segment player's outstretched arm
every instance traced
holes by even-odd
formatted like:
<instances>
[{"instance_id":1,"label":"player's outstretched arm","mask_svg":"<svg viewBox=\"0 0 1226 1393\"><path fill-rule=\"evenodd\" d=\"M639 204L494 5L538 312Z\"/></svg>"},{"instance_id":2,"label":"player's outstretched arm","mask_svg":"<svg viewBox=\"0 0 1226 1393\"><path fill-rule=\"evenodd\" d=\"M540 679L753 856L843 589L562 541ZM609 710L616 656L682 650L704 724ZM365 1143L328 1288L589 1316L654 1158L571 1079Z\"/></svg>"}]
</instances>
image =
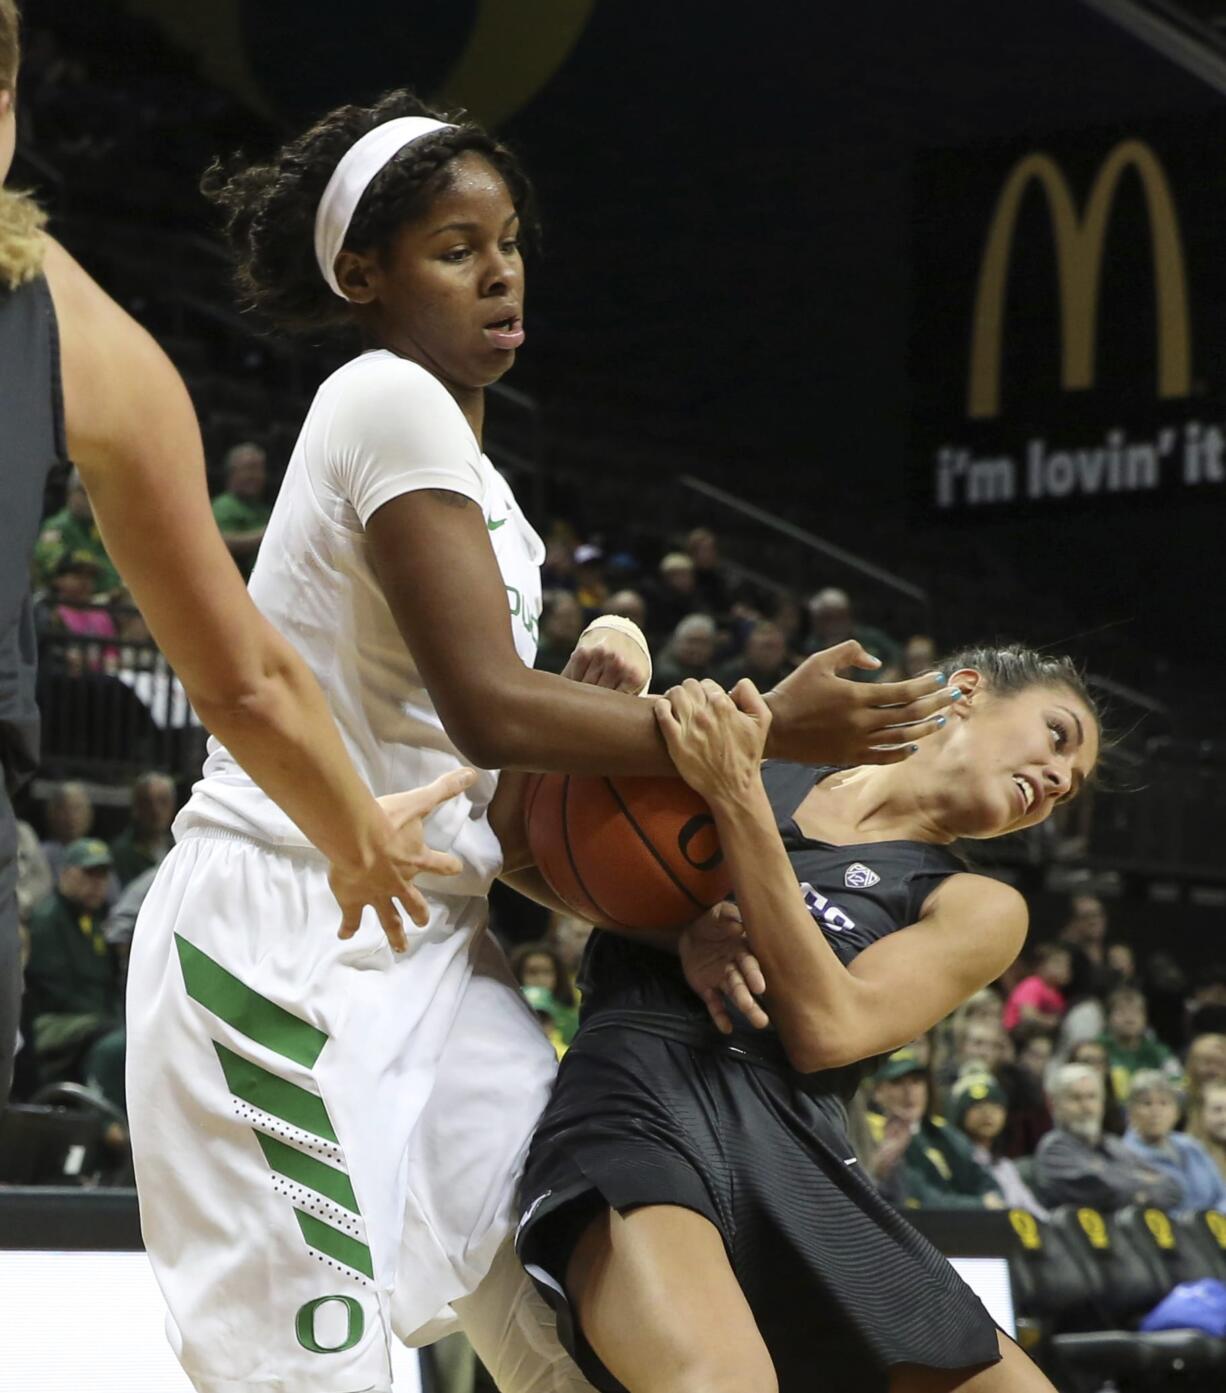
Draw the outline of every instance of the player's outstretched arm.
<instances>
[{"instance_id":1,"label":"player's outstretched arm","mask_svg":"<svg viewBox=\"0 0 1226 1393\"><path fill-rule=\"evenodd\" d=\"M752 948L766 981L768 1008L792 1063L801 1072L840 1067L901 1046L936 1023L977 990L1000 975L1020 951L1028 923L1024 899L1009 887L981 876L952 875L930 897L918 922L871 945L846 968L822 934L814 931L761 781L759 763L771 712L749 682L739 683L730 697L714 684L689 681L655 703L657 716L680 774L710 804Z\"/></svg>"},{"instance_id":2,"label":"player's outstretched arm","mask_svg":"<svg viewBox=\"0 0 1226 1393\"><path fill-rule=\"evenodd\" d=\"M395 497L371 514L366 528L382 589L448 733L467 758L484 768L632 775L668 774L673 771L649 705L623 693L583 685L525 667L515 650L505 588L479 506L455 492L419 490ZM775 717L766 754L817 763L884 762L906 757L911 744L938 728L934 717L955 698L931 677L877 689L836 676L837 670L868 658L856 643L813 656L769 696Z\"/></svg>"},{"instance_id":3,"label":"player's outstretched arm","mask_svg":"<svg viewBox=\"0 0 1226 1393\"><path fill-rule=\"evenodd\" d=\"M319 686L293 647L267 623L251 601L211 514L199 428L184 384L156 342L117 305L57 243L49 241L44 267L57 313L69 453L82 474L107 549L203 723L333 864L332 885L343 912L343 931L354 932L364 904L374 904L395 947L404 939L393 896L420 921L425 907L411 881L417 873L450 874L459 869L455 858L430 851L420 839L422 809L399 802L384 811L364 785L348 756ZM465 772L430 790L427 803L455 795L471 777Z\"/></svg>"}]
</instances>

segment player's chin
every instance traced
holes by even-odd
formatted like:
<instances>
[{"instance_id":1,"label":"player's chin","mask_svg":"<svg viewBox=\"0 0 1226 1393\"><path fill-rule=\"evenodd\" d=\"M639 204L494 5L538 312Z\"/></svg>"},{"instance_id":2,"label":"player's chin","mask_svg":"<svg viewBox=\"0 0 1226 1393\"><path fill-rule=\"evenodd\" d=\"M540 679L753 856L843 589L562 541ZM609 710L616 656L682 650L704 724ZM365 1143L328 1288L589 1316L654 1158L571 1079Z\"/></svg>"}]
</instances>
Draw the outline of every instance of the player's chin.
<instances>
[{"instance_id":1,"label":"player's chin","mask_svg":"<svg viewBox=\"0 0 1226 1393\"><path fill-rule=\"evenodd\" d=\"M518 349L501 349L487 345L472 366L472 378L475 385L486 387L498 382L515 364Z\"/></svg>"}]
</instances>

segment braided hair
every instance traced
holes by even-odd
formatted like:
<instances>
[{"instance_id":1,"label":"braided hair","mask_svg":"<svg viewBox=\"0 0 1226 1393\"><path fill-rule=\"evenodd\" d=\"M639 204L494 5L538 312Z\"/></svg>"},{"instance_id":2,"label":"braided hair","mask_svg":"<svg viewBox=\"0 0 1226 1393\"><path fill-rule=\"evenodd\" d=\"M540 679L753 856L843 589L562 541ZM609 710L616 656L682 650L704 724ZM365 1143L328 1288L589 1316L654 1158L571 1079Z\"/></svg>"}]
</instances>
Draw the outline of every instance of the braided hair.
<instances>
[{"instance_id":1,"label":"braided hair","mask_svg":"<svg viewBox=\"0 0 1226 1393\"><path fill-rule=\"evenodd\" d=\"M311 334L352 325L352 310L323 281L314 254L314 225L318 203L340 159L364 134L394 118L421 115L454 122L454 128L432 132L404 147L372 181L356 207L342 249L380 254L400 227L425 215L433 199L449 187L451 162L468 151L483 156L504 180L521 221L520 241L530 247L538 234L533 189L514 154L474 122L437 113L406 89L390 91L370 106L346 105L331 111L302 135L282 146L267 162L250 164L240 155L227 162L215 161L204 174L201 191L222 212L223 230L235 260L235 277L243 304L264 314L274 326L290 332Z\"/></svg>"}]
</instances>

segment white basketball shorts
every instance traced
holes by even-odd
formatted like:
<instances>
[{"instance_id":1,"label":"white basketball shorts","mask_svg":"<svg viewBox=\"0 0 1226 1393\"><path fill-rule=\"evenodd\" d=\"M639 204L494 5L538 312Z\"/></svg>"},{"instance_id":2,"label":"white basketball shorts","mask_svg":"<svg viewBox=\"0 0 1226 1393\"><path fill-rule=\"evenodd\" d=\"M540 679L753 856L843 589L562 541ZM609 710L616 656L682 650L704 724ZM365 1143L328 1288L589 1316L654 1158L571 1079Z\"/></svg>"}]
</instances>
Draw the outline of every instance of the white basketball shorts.
<instances>
[{"instance_id":1,"label":"white basketball shorts","mask_svg":"<svg viewBox=\"0 0 1226 1393\"><path fill-rule=\"evenodd\" d=\"M268 847L236 834L198 829L188 834L166 859L144 905L134 935L128 986L128 1106L145 1242L169 1309L168 1330L177 1354L199 1393L355 1393L390 1389L389 1339L423 1344L457 1323L454 1301L482 1328L496 1328L512 1384L521 1389L586 1388L552 1337L547 1316L481 1310L482 1282L499 1258L487 1290L529 1301L529 1289L505 1260L514 1226L513 1190L530 1134L556 1070L553 1050L514 987L502 954L486 931L484 899L433 897L425 930L406 921L410 952L393 954L371 909L354 939L343 941L322 857ZM515 1349L519 1325L531 1333L531 1354Z\"/></svg>"}]
</instances>

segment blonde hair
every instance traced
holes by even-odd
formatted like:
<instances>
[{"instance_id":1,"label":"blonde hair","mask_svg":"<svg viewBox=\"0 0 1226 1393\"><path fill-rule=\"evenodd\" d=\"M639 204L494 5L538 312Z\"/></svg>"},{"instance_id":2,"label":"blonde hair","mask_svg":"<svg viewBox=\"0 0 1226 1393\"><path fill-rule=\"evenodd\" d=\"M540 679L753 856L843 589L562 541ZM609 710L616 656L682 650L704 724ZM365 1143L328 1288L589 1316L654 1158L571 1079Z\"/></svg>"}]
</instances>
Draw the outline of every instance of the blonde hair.
<instances>
[{"instance_id":1,"label":"blonde hair","mask_svg":"<svg viewBox=\"0 0 1226 1393\"><path fill-rule=\"evenodd\" d=\"M42 230L46 216L29 193L0 187L0 285L11 290L36 277L42 268L45 246ZM0 90L15 92L20 53L19 36L19 14L15 0L0 0Z\"/></svg>"},{"instance_id":2,"label":"blonde hair","mask_svg":"<svg viewBox=\"0 0 1226 1393\"><path fill-rule=\"evenodd\" d=\"M1202 1144L1221 1173L1226 1179L1226 1144L1210 1136L1204 1128L1202 1112L1205 1095L1212 1091L1226 1091L1226 1080L1210 1080L1190 1096L1189 1110L1185 1131Z\"/></svg>"}]
</instances>

